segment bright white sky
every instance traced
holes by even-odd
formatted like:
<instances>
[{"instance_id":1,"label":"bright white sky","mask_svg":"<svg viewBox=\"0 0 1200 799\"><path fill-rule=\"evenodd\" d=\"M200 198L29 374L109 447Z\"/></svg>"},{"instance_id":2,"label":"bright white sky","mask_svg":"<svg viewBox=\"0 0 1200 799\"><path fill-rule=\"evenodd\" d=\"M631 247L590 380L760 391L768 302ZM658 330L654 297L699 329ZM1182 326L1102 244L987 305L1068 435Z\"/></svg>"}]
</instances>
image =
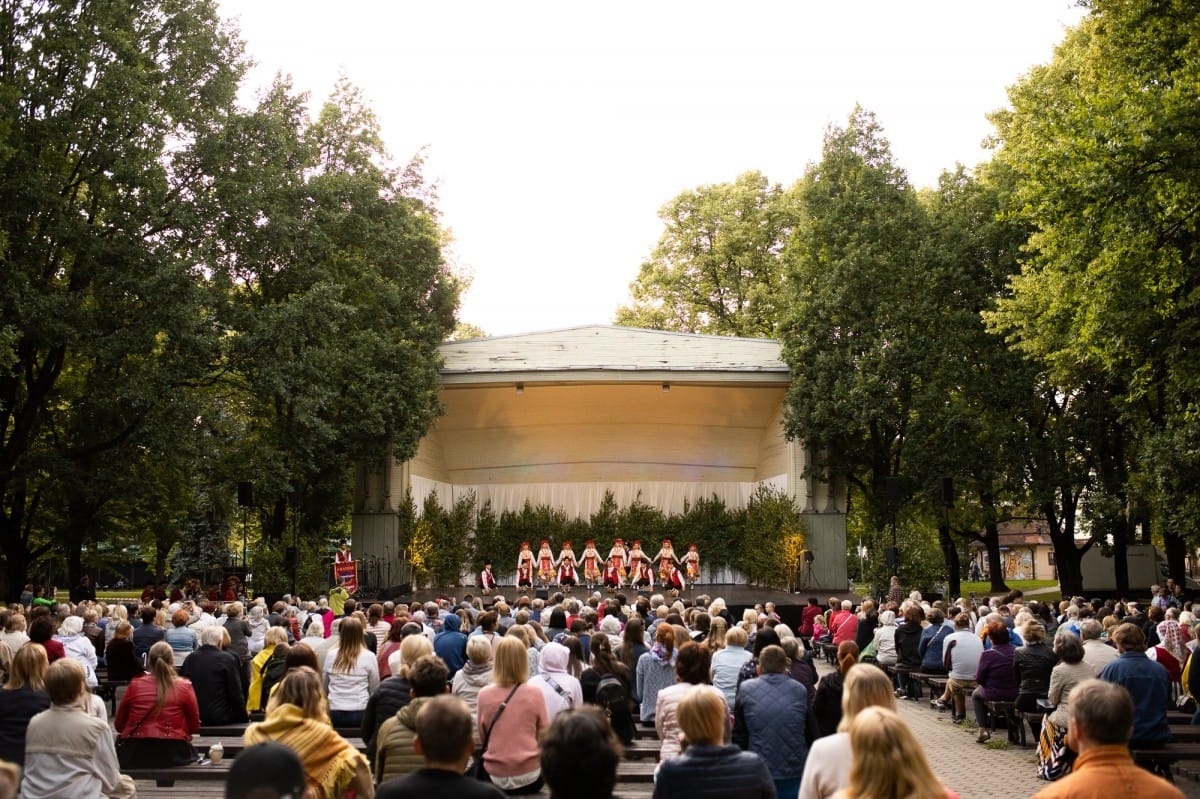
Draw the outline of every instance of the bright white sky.
<instances>
[{"instance_id":1,"label":"bright white sky","mask_svg":"<svg viewBox=\"0 0 1200 799\"><path fill-rule=\"evenodd\" d=\"M823 133L829 123L844 124L856 102L876 114L913 184L926 187L958 162L972 166L987 157L979 145L991 129L984 115L1006 103L1006 89L1034 65L1048 61L1066 29L1083 16L1072 0L784 0L773 2L622 0L602 3L397 0L219 0L223 15L237 20L257 67L248 81L248 102L281 71L310 94L314 113L341 72L363 90L380 120L389 151L399 163L426 147L425 177L437 186L442 222L455 234L452 262L474 282L464 297L459 318L495 335L610 322L663 230L657 209L685 189L732 180L745 170L758 169L774 182L790 185L819 157Z\"/></svg>"}]
</instances>

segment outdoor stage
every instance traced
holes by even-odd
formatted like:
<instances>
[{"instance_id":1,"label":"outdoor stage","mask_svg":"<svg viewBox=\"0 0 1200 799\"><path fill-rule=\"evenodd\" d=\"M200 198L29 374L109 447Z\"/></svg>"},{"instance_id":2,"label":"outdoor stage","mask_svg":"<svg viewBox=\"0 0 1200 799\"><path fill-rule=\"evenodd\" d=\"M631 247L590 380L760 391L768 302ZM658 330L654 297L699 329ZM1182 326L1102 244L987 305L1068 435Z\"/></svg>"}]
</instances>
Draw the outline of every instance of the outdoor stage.
<instances>
[{"instance_id":1,"label":"outdoor stage","mask_svg":"<svg viewBox=\"0 0 1200 799\"><path fill-rule=\"evenodd\" d=\"M703 594L712 599L722 597L732 616L739 621L743 610L758 603L773 602L782 620L794 629L799 629L802 609L810 596L815 596L823 607L827 607L829 598L850 599L857 604L862 598L846 591L806 590L802 593L789 593L781 590L734 584L700 584L693 590L680 592L679 599L690 599ZM398 602L427 601L447 597L461 598L466 594L480 596L479 588L468 586L422 589L392 596L358 596L360 603L386 599ZM515 586L500 585L491 597L482 597L486 606L490 605L495 595L503 596L513 606L520 595ZM585 601L592 592L583 587L577 587L565 595ZM636 592L626 588L621 591L632 604L638 595L649 596L660 591L644 591ZM543 598L554 595L556 588L526 594ZM610 595L601 590L602 597Z\"/></svg>"}]
</instances>

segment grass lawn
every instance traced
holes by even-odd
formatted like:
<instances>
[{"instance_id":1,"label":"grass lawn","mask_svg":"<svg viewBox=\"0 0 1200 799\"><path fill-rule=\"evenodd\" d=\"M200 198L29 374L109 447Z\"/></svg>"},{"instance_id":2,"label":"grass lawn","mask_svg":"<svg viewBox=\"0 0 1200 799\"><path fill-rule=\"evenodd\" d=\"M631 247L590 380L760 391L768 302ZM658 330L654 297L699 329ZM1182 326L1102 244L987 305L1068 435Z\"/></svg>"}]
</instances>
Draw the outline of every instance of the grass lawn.
<instances>
[{"instance_id":1,"label":"grass lawn","mask_svg":"<svg viewBox=\"0 0 1200 799\"><path fill-rule=\"evenodd\" d=\"M1054 589L1045 592L1036 594L1034 598L1044 602L1059 601L1062 597L1058 582L1054 580L1007 580L1006 583L1010 589L1019 589L1027 593L1033 590L1044 589ZM991 595L990 582L968 582L964 581L961 585L961 589L964 594L974 593L977 598Z\"/></svg>"}]
</instances>

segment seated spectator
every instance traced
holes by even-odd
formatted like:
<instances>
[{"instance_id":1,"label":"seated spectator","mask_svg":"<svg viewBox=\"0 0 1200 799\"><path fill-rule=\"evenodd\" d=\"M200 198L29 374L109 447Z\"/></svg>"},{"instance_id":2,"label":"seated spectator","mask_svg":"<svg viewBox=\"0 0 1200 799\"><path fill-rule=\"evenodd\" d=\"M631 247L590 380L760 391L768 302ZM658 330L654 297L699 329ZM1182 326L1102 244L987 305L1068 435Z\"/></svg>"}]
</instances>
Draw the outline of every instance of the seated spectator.
<instances>
[{"instance_id":1,"label":"seated spectator","mask_svg":"<svg viewBox=\"0 0 1200 799\"><path fill-rule=\"evenodd\" d=\"M164 639L171 647L174 654L174 666L179 667L190 654L199 648L198 634L189 627L190 617L186 610L180 609L175 611L171 618L172 628L166 632Z\"/></svg>"},{"instance_id":2,"label":"seated spectator","mask_svg":"<svg viewBox=\"0 0 1200 799\"><path fill-rule=\"evenodd\" d=\"M106 648L105 657L108 681L113 682L127 682L144 673L144 666L131 640L133 629L128 621L110 622L110 627L114 627L113 635Z\"/></svg>"},{"instance_id":3,"label":"seated spectator","mask_svg":"<svg viewBox=\"0 0 1200 799\"><path fill-rule=\"evenodd\" d=\"M848 786L852 755L849 732L850 721L862 710L868 707L882 707L895 710L896 706L892 683L885 672L872 665L859 663L851 666L845 675L842 696L842 717L835 734L819 738L812 743L805 764L799 792L799 799L828 799Z\"/></svg>"},{"instance_id":4,"label":"seated spectator","mask_svg":"<svg viewBox=\"0 0 1200 799\"><path fill-rule=\"evenodd\" d=\"M200 715L197 700L190 681L177 676L174 666L174 654L169 644L160 641L152 646L148 654L148 673L132 680L118 706L115 722L115 727L122 740L120 759L123 768L143 768L182 765L195 762L197 756L190 739L200 728Z\"/></svg>"},{"instance_id":5,"label":"seated spectator","mask_svg":"<svg viewBox=\"0 0 1200 799\"><path fill-rule=\"evenodd\" d=\"M241 723L249 720L241 686L241 669L236 657L223 649L226 634L223 628L218 626L208 626L200 631L200 647L186 658L179 671L182 676L190 681L198 703L201 721L205 725L219 725Z\"/></svg>"},{"instance_id":6,"label":"seated spectator","mask_svg":"<svg viewBox=\"0 0 1200 799\"><path fill-rule=\"evenodd\" d=\"M250 713L265 709L269 689L264 691L264 683L267 679L267 671L280 644L286 647L287 633L283 627L269 627L265 634L263 645L252 659L250 667L250 682L246 702L246 710ZM287 649L283 649L276 665L276 675L269 681L273 686L282 677L283 671L282 665L287 653Z\"/></svg>"},{"instance_id":7,"label":"seated spectator","mask_svg":"<svg viewBox=\"0 0 1200 799\"><path fill-rule=\"evenodd\" d=\"M1114 646L1102 639L1104 629L1101 623L1094 618L1082 619L1079 623L1080 636L1084 649L1084 662L1092 668L1094 674L1098 675L1108 663L1117 658L1119 654Z\"/></svg>"},{"instance_id":8,"label":"seated spectator","mask_svg":"<svg viewBox=\"0 0 1200 799\"><path fill-rule=\"evenodd\" d=\"M379 686L379 674L375 655L367 648L363 623L353 616L341 620L339 645L326 655L322 674L328 694L329 714L335 727L361 727L370 696Z\"/></svg>"},{"instance_id":9,"label":"seated spectator","mask_svg":"<svg viewBox=\"0 0 1200 799\"><path fill-rule=\"evenodd\" d=\"M581 705L583 701L582 692L579 680L568 672L570 652L567 646L557 643L549 643L542 650L539 665L539 673L530 679L530 683L537 686L543 693L550 719L554 718L558 713Z\"/></svg>"},{"instance_id":10,"label":"seated spectator","mask_svg":"<svg viewBox=\"0 0 1200 799\"><path fill-rule=\"evenodd\" d=\"M759 658L758 677L744 682L738 691L734 711L733 742L743 749L755 752L766 762L779 799L796 799L808 752L807 739L811 722L807 689L787 675L788 660L783 648L772 646L763 650ZM838 646L856 650L857 646L851 639Z\"/></svg>"},{"instance_id":11,"label":"seated spectator","mask_svg":"<svg viewBox=\"0 0 1200 799\"><path fill-rule=\"evenodd\" d=\"M757 754L740 750L737 746L724 743L728 724L726 704L718 691L705 686L692 688L681 700L677 710L678 722L688 744L683 753L660 763L655 779L653 799L775 799L774 783L765 763Z\"/></svg>"},{"instance_id":12,"label":"seated spectator","mask_svg":"<svg viewBox=\"0 0 1200 799\"><path fill-rule=\"evenodd\" d=\"M815 717L820 736L832 735L836 732L841 721L842 695L845 675L851 667L858 662L857 646L850 640L837 647L837 670L823 676L817 686L816 694L812 703L812 711Z\"/></svg>"},{"instance_id":13,"label":"seated spectator","mask_svg":"<svg viewBox=\"0 0 1200 799\"><path fill-rule=\"evenodd\" d=\"M247 622L251 632L248 642L248 650L252 660L264 648L266 634L272 623L263 606L256 603L251 606L248 613ZM285 630L284 644L289 642L289 632L285 623L277 625Z\"/></svg>"},{"instance_id":14,"label":"seated spectator","mask_svg":"<svg viewBox=\"0 0 1200 799\"><path fill-rule=\"evenodd\" d=\"M467 650L467 662L453 678L451 689L454 694L467 703L474 719L479 691L491 683L493 648L489 640L483 636L474 636L468 639Z\"/></svg>"},{"instance_id":15,"label":"seated spectator","mask_svg":"<svg viewBox=\"0 0 1200 799\"><path fill-rule=\"evenodd\" d=\"M381 680L385 680L391 676L391 671L388 661L391 654L399 649L400 645L404 638L404 632L405 622L397 620L391 623L387 636L378 648L376 656Z\"/></svg>"},{"instance_id":16,"label":"seated spectator","mask_svg":"<svg viewBox=\"0 0 1200 799\"><path fill-rule=\"evenodd\" d=\"M20 648L14 656L8 677L0 693L0 759L19 765L24 765L26 732L29 722L34 716L50 707L50 699L44 688L44 677L49 665L44 648L36 644L29 644Z\"/></svg>"},{"instance_id":17,"label":"seated spectator","mask_svg":"<svg viewBox=\"0 0 1200 799\"><path fill-rule=\"evenodd\" d=\"M707 647L694 642L687 642L679 648L675 665L676 683L659 691L656 698L655 727L661 743L660 762L681 753L680 730L677 721L677 709L680 701L693 687L709 684L710 676L711 655Z\"/></svg>"},{"instance_id":18,"label":"seated spectator","mask_svg":"<svg viewBox=\"0 0 1200 799\"><path fill-rule=\"evenodd\" d=\"M1046 642L1046 631L1044 626L1036 622L1032 621L1025 624L1022 630L1022 637L1025 643L1014 651L1014 674L1018 682L1018 692L1016 702L1017 710L1027 713L1039 713L1037 699L1047 699L1052 671L1057 663L1058 657L1053 650Z\"/></svg>"},{"instance_id":19,"label":"seated spectator","mask_svg":"<svg viewBox=\"0 0 1200 799\"><path fill-rule=\"evenodd\" d=\"M484 770L492 782L507 793L536 793L543 785L540 769L539 737L550 721L541 688L528 684L528 661L525 644L515 636L507 635L500 640L495 654L492 684L481 690L478 697L477 715L482 744L482 758Z\"/></svg>"},{"instance_id":20,"label":"seated spectator","mask_svg":"<svg viewBox=\"0 0 1200 799\"><path fill-rule=\"evenodd\" d=\"M711 666L712 683L724 696L728 705L733 706L738 684L738 676L743 666L753 655L745 649L748 638L746 631L740 626L734 626L725 634L725 646L713 654Z\"/></svg>"},{"instance_id":21,"label":"seated spectator","mask_svg":"<svg viewBox=\"0 0 1200 799\"><path fill-rule=\"evenodd\" d=\"M848 729L852 758L847 788L838 796L848 799L884 799L888 797L908 797L912 799L957 799L957 795L943 786L934 773L919 741L894 709L872 706L859 712L851 719Z\"/></svg>"},{"instance_id":22,"label":"seated spectator","mask_svg":"<svg viewBox=\"0 0 1200 799\"><path fill-rule=\"evenodd\" d=\"M638 661L636 671L636 693L640 700L640 721L645 726L653 726L658 691L675 683L675 635L670 625L660 623L655 632L655 643Z\"/></svg>"},{"instance_id":23,"label":"seated spectator","mask_svg":"<svg viewBox=\"0 0 1200 799\"><path fill-rule=\"evenodd\" d=\"M273 740L292 749L299 757L304 768L306 781L315 799L343 799L352 795L357 799L373 799L374 786L366 758L331 726L320 676L311 668L301 667L288 673L269 700L265 720L250 726L242 737L247 746Z\"/></svg>"},{"instance_id":24,"label":"seated spectator","mask_svg":"<svg viewBox=\"0 0 1200 799\"><path fill-rule=\"evenodd\" d=\"M424 656L434 654L433 646L429 639L418 632L405 637L394 661L392 676L382 681L368 701L360 730L372 765L376 748L375 742L380 726L411 701L412 686L409 680L410 667Z\"/></svg>"},{"instance_id":25,"label":"seated spectator","mask_svg":"<svg viewBox=\"0 0 1200 799\"><path fill-rule=\"evenodd\" d=\"M955 630L943 641L943 657L948 676L946 687L941 697L931 700L931 706L939 710L943 709L952 704L952 720L957 723L965 720L965 708L966 696L975 690L976 685L975 680L979 659L983 652L983 644L973 632L970 614L960 612L954 619Z\"/></svg>"},{"instance_id":26,"label":"seated spectator","mask_svg":"<svg viewBox=\"0 0 1200 799\"><path fill-rule=\"evenodd\" d=\"M897 684L898 695L915 701L921 698L920 682L907 676L911 672L919 672L922 661L920 646L923 629L924 612L920 605L912 602L904 612L904 620L896 629L894 636L897 655Z\"/></svg>"},{"instance_id":27,"label":"seated spectator","mask_svg":"<svg viewBox=\"0 0 1200 799\"><path fill-rule=\"evenodd\" d=\"M781 645L789 660L788 675L805 687L808 697L810 706L814 698L818 677L815 666L808 654L804 650L800 639L793 637L782 638Z\"/></svg>"},{"instance_id":28,"label":"seated spectator","mask_svg":"<svg viewBox=\"0 0 1200 799\"><path fill-rule=\"evenodd\" d=\"M972 703L978 731L977 743L986 743L990 738L987 703L997 701L1012 702L1017 698L1018 688L1014 666L1015 647L1011 644L1009 631L1003 621L991 621L986 624L985 631L992 646L981 654L975 679L978 686L972 694Z\"/></svg>"},{"instance_id":29,"label":"seated spectator","mask_svg":"<svg viewBox=\"0 0 1200 799\"><path fill-rule=\"evenodd\" d=\"M617 776L617 770L621 757L621 748L606 717L595 707L582 707L561 713L552 721L542 741L541 769L544 780L550 790L550 799L611 799Z\"/></svg>"},{"instance_id":30,"label":"seated spectator","mask_svg":"<svg viewBox=\"0 0 1200 799\"><path fill-rule=\"evenodd\" d=\"M8 644L14 653L30 639L26 632L27 620L25 614L18 612L11 612L4 623L4 631L0 635L0 640Z\"/></svg>"},{"instance_id":31,"label":"seated spectator","mask_svg":"<svg viewBox=\"0 0 1200 799\"><path fill-rule=\"evenodd\" d=\"M1158 799L1183 799L1184 793L1168 782L1135 765L1131 758L1128 743L1136 721L1134 703L1128 691L1118 684L1093 679L1080 682L1072 692L1068 719L1069 739L1079 752L1071 773L1038 792L1033 799L1065 799L1069 797L1092 796L1151 797Z\"/></svg>"},{"instance_id":32,"label":"seated spectator","mask_svg":"<svg viewBox=\"0 0 1200 799\"><path fill-rule=\"evenodd\" d=\"M896 613L890 609L882 611L879 615L879 624L873 632L873 641L875 645L875 662L881 666L890 666L896 664L898 656L895 640L896 627L895 623Z\"/></svg>"},{"instance_id":33,"label":"seated spectator","mask_svg":"<svg viewBox=\"0 0 1200 799\"><path fill-rule=\"evenodd\" d=\"M156 623L157 611L151 606L142 607L140 614L142 622L133 632L132 639L139 658L144 660L149 650L153 644L165 640L166 631Z\"/></svg>"},{"instance_id":34,"label":"seated spectator","mask_svg":"<svg viewBox=\"0 0 1200 799\"><path fill-rule=\"evenodd\" d=\"M95 672L98 662L97 655L92 643L83 633L83 619L78 616L69 616L62 620L58 633L53 637L63 646L66 656L77 660L84 668L87 686L96 686L98 682Z\"/></svg>"},{"instance_id":35,"label":"seated spectator","mask_svg":"<svg viewBox=\"0 0 1200 799\"><path fill-rule=\"evenodd\" d=\"M413 747L417 726L416 721L417 713L428 699L445 694L448 689L449 670L437 655L427 655L415 661L408 673L412 695L411 701L390 718L383 722L378 731L375 759L375 776L377 784L413 772L422 766L421 760Z\"/></svg>"},{"instance_id":36,"label":"seated spectator","mask_svg":"<svg viewBox=\"0 0 1200 799\"><path fill-rule=\"evenodd\" d=\"M482 782L463 775L474 750L473 720L470 712L461 699L450 696L440 696L429 699L416 715L416 736L412 745L422 760L422 767L406 776L385 782L378 787L375 799L498 799L505 794L489 782Z\"/></svg>"},{"instance_id":37,"label":"seated spectator","mask_svg":"<svg viewBox=\"0 0 1200 799\"><path fill-rule=\"evenodd\" d=\"M1134 705L1133 730L1130 740L1131 748L1159 745L1171 737L1166 713L1170 692L1170 682L1167 670L1164 666L1145 657L1146 637L1137 624L1123 623L1114 630L1113 636L1120 656L1104 667L1098 678L1121 685L1129 692Z\"/></svg>"},{"instance_id":38,"label":"seated spectator","mask_svg":"<svg viewBox=\"0 0 1200 799\"><path fill-rule=\"evenodd\" d=\"M49 663L53 664L57 660L66 656L63 644L55 638L54 624L48 616L38 616L29 622L29 637L31 642L42 645L46 650Z\"/></svg>"},{"instance_id":39,"label":"seated spectator","mask_svg":"<svg viewBox=\"0 0 1200 799\"><path fill-rule=\"evenodd\" d=\"M1068 748L1066 740L1071 694L1076 686L1093 677L1091 667L1083 662L1083 646L1079 638L1068 632L1060 631L1054 641L1054 652L1061 660L1051 672L1047 702L1055 709L1044 716L1039 738L1038 755L1038 777L1049 780L1057 779L1069 772L1076 753Z\"/></svg>"},{"instance_id":40,"label":"seated spectator","mask_svg":"<svg viewBox=\"0 0 1200 799\"><path fill-rule=\"evenodd\" d=\"M290 748L274 742L265 742L245 748L230 766L226 782L225 799L281 799L286 796L295 799L303 799L307 789L303 767L298 757Z\"/></svg>"},{"instance_id":41,"label":"seated spectator","mask_svg":"<svg viewBox=\"0 0 1200 799\"><path fill-rule=\"evenodd\" d=\"M947 620L942 610L935 607L928 614L929 625L923 630L919 645L919 650L922 657L920 669L922 673L941 674L946 672L946 667L944 663L944 642L954 631L954 625Z\"/></svg>"},{"instance_id":42,"label":"seated spectator","mask_svg":"<svg viewBox=\"0 0 1200 799\"><path fill-rule=\"evenodd\" d=\"M25 764L20 794L27 799L44 799L50 797L133 797L136 791L133 781L120 773L112 731L108 723L90 714L83 699L87 690L83 666L73 658L63 658L50 665L45 674L45 688L53 707L32 717L26 733Z\"/></svg>"}]
</instances>

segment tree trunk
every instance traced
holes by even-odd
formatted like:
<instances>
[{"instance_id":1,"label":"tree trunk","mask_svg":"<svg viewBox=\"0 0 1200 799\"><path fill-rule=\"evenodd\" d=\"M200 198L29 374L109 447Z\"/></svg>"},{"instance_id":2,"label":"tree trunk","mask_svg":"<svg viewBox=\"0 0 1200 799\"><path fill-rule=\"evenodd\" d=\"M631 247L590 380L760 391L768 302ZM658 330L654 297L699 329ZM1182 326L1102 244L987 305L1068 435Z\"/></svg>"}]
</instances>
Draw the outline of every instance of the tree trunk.
<instances>
[{"instance_id":1,"label":"tree trunk","mask_svg":"<svg viewBox=\"0 0 1200 799\"><path fill-rule=\"evenodd\" d=\"M1073 541L1063 541L1060 536L1054 536L1053 541L1055 560L1062 597L1081 596L1083 592L1081 565L1082 556L1085 549L1077 548Z\"/></svg>"},{"instance_id":2,"label":"tree trunk","mask_svg":"<svg viewBox=\"0 0 1200 799\"><path fill-rule=\"evenodd\" d=\"M1167 560L1169 576L1179 585L1186 586L1186 569L1187 543L1182 536L1172 532L1164 532L1164 548Z\"/></svg>"},{"instance_id":3,"label":"tree trunk","mask_svg":"<svg viewBox=\"0 0 1200 799\"><path fill-rule=\"evenodd\" d=\"M990 587L989 593L1006 593L1010 590L1005 581L1003 570L1003 562L998 534L998 524L990 518L985 527L984 539L988 555Z\"/></svg>"},{"instance_id":4,"label":"tree trunk","mask_svg":"<svg viewBox=\"0 0 1200 799\"><path fill-rule=\"evenodd\" d=\"M947 590L948 596L944 598L948 601L961 595L961 567L958 552L950 533L948 511L943 510L941 522L939 526L939 538L941 547L946 564L948 577L947 582Z\"/></svg>"},{"instance_id":5,"label":"tree trunk","mask_svg":"<svg viewBox=\"0 0 1200 799\"><path fill-rule=\"evenodd\" d=\"M1129 596L1129 573L1127 557L1128 547L1126 539L1122 534L1114 535L1113 554L1116 590L1119 596Z\"/></svg>"}]
</instances>

